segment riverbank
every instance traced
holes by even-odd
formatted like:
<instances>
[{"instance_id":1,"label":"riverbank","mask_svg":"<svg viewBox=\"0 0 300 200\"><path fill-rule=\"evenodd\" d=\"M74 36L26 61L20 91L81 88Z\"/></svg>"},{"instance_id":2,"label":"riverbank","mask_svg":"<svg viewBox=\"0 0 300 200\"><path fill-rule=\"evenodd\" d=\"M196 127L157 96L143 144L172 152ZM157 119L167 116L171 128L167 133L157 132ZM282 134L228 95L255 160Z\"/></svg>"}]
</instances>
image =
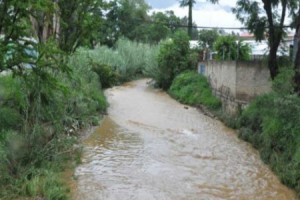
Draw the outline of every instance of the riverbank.
<instances>
[{"instance_id":1,"label":"riverbank","mask_svg":"<svg viewBox=\"0 0 300 200\"><path fill-rule=\"evenodd\" d=\"M69 72L45 70L43 79L34 71L28 71L25 77L8 75L0 76L0 199L20 199L24 198L35 199L63 200L68 199L68 189L61 177L61 175L65 169L73 169L80 161L81 149L79 145L79 137L78 133L85 128L97 124L102 113L105 113L107 105L97 74L91 70L92 66L88 65L88 58L83 59L75 55L68 58Z\"/></svg>"},{"instance_id":2,"label":"riverbank","mask_svg":"<svg viewBox=\"0 0 300 200\"><path fill-rule=\"evenodd\" d=\"M195 108L183 105L172 99L165 93L158 89L153 89L147 85L148 80L138 80L125 85L112 88L105 92L109 103L108 116L100 127L84 143L84 151L81 164L75 171L75 176L78 181L78 186L75 195L75 199L167 199L225 199L284 199L288 200L295 199L294 193L281 184L278 179L261 161L256 151L248 144L238 139L234 131L227 128L221 123L202 114Z\"/></svg>"},{"instance_id":3,"label":"riverbank","mask_svg":"<svg viewBox=\"0 0 300 200\"><path fill-rule=\"evenodd\" d=\"M234 116L225 113L220 109L212 109L208 106L204 106L211 112L210 116L216 116L228 126L239 130L239 137L252 144L258 150L263 161L270 166L270 167L285 185L296 190L299 198L300 192L300 175L299 171L300 163L300 144L299 135L300 129L299 125L300 113L300 98L295 95L291 95L292 84L289 82L290 78L288 72L284 72L273 82L273 92L268 94L257 97L246 109ZM198 106L201 101L197 98L192 101L190 95L183 95L186 88L190 88L189 94L196 97L195 94L200 93L202 89L199 85L199 81L205 82L201 85L207 85L207 81L197 74L186 74L177 76L171 87L170 92L174 98L193 106ZM174 92L174 88L179 88L178 92ZM198 82L193 80L197 77Z\"/></svg>"}]
</instances>

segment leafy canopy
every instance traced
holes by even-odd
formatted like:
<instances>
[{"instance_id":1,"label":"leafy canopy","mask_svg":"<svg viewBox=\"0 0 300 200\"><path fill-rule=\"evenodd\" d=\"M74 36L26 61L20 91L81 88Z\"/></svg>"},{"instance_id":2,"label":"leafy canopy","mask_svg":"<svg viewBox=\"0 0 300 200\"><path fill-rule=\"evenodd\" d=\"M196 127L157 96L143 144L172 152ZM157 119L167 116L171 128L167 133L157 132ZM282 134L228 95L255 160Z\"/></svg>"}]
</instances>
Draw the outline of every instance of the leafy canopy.
<instances>
[{"instance_id":1,"label":"leafy canopy","mask_svg":"<svg viewBox=\"0 0 300 200\"><path fill-rule=\"evenodd\" d=\"M220 36L217 40L214 45L214 47L217 52L217 58L220 60L248 60L250 59L251 47L250 49L249 45L245 44L240 41L237 40L236 36L232 35L228 35L224 36Z\"/></svg>"},{"instance_id":2,"label":"leafy canopy","mask_svg":"<svg viewBox=\"0 0 300 200\"><path fill-rule=\"evenodd\" d=\"M288 15L293 15L298 7L299 1L297 0L238 0L234 9L233 7L233 13L236 14L237 19L247 26L250 32L255 35L256 40L260 41L266 38L268 39L270 49L269 51L268 66L270 70L270 74L272 79L274 79L278 73L277 52L280 44L285 34L285 20Z\"/></svg>"},{"instance_id":3,"label":"leafy canopy","mask_svg":"<svg viewBox=\"0 0 300 200\"><path fill-rule=\"evenodd\" d=\"M209 48L209 49L213 48L213 45L215 41L216 41L220 34L219 34L218 30L214 29L210 30L206 30L204 29L199 31L199 44L202 49Z\"/></svg>"}]
</instances>

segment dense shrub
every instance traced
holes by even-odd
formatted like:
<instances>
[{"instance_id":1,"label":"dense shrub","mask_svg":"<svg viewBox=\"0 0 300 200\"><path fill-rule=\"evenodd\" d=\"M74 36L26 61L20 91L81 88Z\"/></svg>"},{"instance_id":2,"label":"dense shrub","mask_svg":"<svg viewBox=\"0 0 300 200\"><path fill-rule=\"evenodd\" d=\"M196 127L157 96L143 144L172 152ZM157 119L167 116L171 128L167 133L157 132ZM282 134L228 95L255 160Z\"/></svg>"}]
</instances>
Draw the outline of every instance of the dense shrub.
<instances>
[{"instance_id":1,"label":"dense shrub","mask_svg":"<svg viewBox=\"0 0 300 200\"><path fill-rule=\"evenodd\" d=\"M216 41L215 40L214 47L215 51L217 51L217 59L222 60L250 60L251 50L250 46L240 41L237 42L237 40L236 36L232 35L227 35L225 36L219 36Z\"/></svg>"},{"instance_id":2,"label":"dense shrub","mask_svg":"<svg viewBox=\"0 0 300 200\"><path fill-rule=\"evenodd\" d=\"M22 125L22 117L19 112L14 109L7 107L3 107L1 108L0 109L0 129L20 129Z\"/></svg>"},{"instance_id":3,"label":"dense shrub","mask_svg":"<svg viewBox=\"0 0 300 200\"><path fill-rule=\"evenodd\" d=\"M14 129L16 130L21 128L23 123L22 117L20 111L24 105L25 103L24 95L22 95L22 89L17 87L19 86L18 81L16 81L11 75L8 75L4 76L0 76L0 130L7 129Z\"/></svg>"},{"instance_id":4,"label":"dense shrub","mask_svg":"<svg viewBox=\"0 0 300 200\"><path fill-rule=\"evenodd\" d=\"M300 118L300 100L299 96L292 94L293 86L292 81L293 73L289 70L285 70L280 73L274 82L273 87L273 92L259 97L251 103L249 107L243 112L240 118L240 128L241 126L240 137L252 143L260 152L262 159L271 166L275 173L279 176L283 183L296 190L300 196L300 126L299 122Z\"/></svg>"},{"instance_id":5,"label":"dense shrub","mask_svg":"<svg viewBox=\"0 0 300 200\"><path fill-rule=\"evenodd\" d=\"M116 72L113 70L111 66L105 64L91 63L93 68L92 68L94 72L95 72L98 74L101 85L103 89L111 87L117 84L118 80L118 76Z\"/></svg>"},{"instance_id":6,"label":"dense shrub","mask_svg":"<svg viewBox=\"0 0 300 200\"><path fill-rule=\"evenodd\" d=\"M13 78L9 75L4 76L0 76L0 98L0 194L0 199L14 199L21 195L44 199L67 199L67 190L60 181L60 177L58 175L66 165L66 164L76 160L81 152L73 146L78 141L74 135L76 130L97 122L101 112L105 112L107 103L102 91L101 85L97 74L93 72L88 57L78 57L76 55L69 57L55 57L47 62L42 60L32 69L28 70L21 76L17 76Z\"/></svg>"},{"instance_id":7,"label":"dense shrub","mask_svg":"<svg viewBox=\"0 0 300 200\"><path fill-rule=\"evenodd\" d=\"M93 71L93 66L88 57L86 57L79 53L80 54L74 54L69 60L69 64L72 71L73 72L70 77L64 77L65 82L67 87L70 88L71 93L67 93L68 97L65 99L67 106L66 108L68 117L74 116L74 119L83 119L83 121L92 117L90 116L96 115L100 112L105 112L108 105L105 97L102 91L101 82L99 82L99 78L98 74Z\"/></svg>"},{"instance_id":8,"label":"dense shrub","mask_svg":"<svg viewBox=\"0 0 300 200\"><path fill-rule=\"evenodd\" d=\"M171 86L173 79L183 71L196 68L197 56L194 54L192 54L189 45L189 39L188 35L184 32L176 32L172 38L172 39L164 41L161 45L158 56L158 64L157 68L147 69L148 73L155 80L157 85L162 88L166 90ZM152 73L150 72L152 69Z\"/></svg>"},{"instance_id":9,"label":"dense shrub","mask_svg":"<svg viewBox=\"0 0 300 200\"><path fill-rule=\"evenodd\" d=\"M143 67L157 64L155 55L156 47L120 39L115 50L103 47L93 50L80 49L71 56L67 56L52 43L39 46L39 57L33 67L25 70L14 76L8 75L0 76L0 199L12 199L17 198L21 195L44 199L67 199L67 192L58 175L68 162L77 160L81 152L73 145L77 142L76 131L86 126L97 124L101 113L106 111L107 103L102 91L102 87L108 87L122 81L129 80L141 75Z\"/></svg>"},{"instance_id":10,"label":"dense shrub","mask_svg":"<svg viewBox=\"0 0 300 200\"><path fill-rule=\"evenodd\" d=\"M170 88L169 93L176 99L183 103L191 105L198 105L202 104L208 107L208 108L215 109L220 108L221 104L221 101L214 96L213 97L212 92L208 82L206 78L203 76L192 71L190 71L182 73L175 78Z\"/></svg>"}]
</instances>

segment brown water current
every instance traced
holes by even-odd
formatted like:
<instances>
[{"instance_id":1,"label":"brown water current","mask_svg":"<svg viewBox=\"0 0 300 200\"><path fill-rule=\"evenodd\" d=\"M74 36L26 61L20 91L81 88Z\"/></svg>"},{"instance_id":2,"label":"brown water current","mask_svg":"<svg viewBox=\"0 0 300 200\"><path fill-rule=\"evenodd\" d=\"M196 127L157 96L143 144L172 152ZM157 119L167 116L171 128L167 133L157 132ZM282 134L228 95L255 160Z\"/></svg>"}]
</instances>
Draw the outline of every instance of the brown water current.
<instances>
[{"instance_id":1,"label":"brown water current","mask_svg":"<svg viewBox=\"0 0 300 200\"><path fill-rule=\"evenodd\" d=\"M89 138L84 141L84 152L82 164L76 169L75 174L77 181L76 191L73 191L73 199L78 200L194 200L296 200L294 192L285 187L261 160L257 152L248 144L238 139L236 133L232 130L227 128L218 121L204 115L194 108L185 106L177 102L161 91L153 89L147 85L147 80L138 80L123 86L112 88L106 92L110 105L107 117L103 120L102 124Z\"/></svg>"}]
</instances>

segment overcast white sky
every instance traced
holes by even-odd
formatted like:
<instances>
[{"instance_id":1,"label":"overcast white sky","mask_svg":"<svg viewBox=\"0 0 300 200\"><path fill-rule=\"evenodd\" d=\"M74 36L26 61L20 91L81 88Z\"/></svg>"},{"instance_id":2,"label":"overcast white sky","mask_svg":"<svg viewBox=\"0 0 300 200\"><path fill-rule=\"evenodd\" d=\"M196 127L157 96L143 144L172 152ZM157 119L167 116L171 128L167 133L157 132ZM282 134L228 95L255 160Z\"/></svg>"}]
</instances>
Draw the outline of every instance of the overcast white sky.
<instances>
[{"instance_id":1,"label":"overcast white sky","mask_svg":"<svg viewBox=\"0 0 300 200\"><path fill-rule=\"evenodd\" d=\"M209 3L205 0L196 0L197 3L194 5L193 14L193 19L197 24L199 26L225 27L244 27L235 17L231 10L232 7L235 7L236 3L236 0L219 0L219 4L213 4ZM158 11L173 10L178 17L183 17L188 15L188 7L180 8L179 5L178 0L145 0L151 6L154 11Z\"/></svg>"}]
</instances>

